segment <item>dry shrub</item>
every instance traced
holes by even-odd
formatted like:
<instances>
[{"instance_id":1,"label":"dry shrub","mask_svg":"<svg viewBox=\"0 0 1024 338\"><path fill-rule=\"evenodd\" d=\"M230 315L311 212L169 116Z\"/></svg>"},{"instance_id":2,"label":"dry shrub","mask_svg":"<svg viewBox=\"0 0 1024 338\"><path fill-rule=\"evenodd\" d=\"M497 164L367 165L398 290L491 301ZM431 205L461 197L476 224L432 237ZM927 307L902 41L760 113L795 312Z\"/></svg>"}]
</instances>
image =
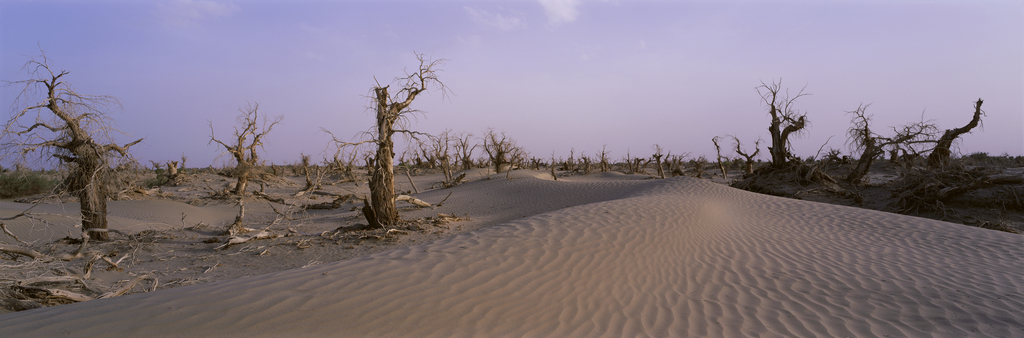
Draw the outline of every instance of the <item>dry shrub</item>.
<instances>
[{"instance_id":1,"label":"dry shrub","mask_svg":"<svg viewBox=\"0 0 1024 338\"><path fill-rule=\"evenodd\" d=\"M956 198L969 191L982 187L985 183L986 172L981 168L969 169L959 162L952 162L944 166L932 169L918 167L912 168L903 174L899 180L893 182L892 193L896 200L889 206L900 213L918 213L922 211L930 211L941 212L945 216L951 216L952 210L946 206Z\"/></svg>"},{"instance_id":2,"label":"dry shrub","mask_svg":"<svg viewBox=\"0 0 1024 338\"><path fill-rule=\"evenodd\" d=\"M12 198L33 195L47 192L54 188L59 183L57 180L47 177L42 172L28 171L15 171L17 172L4 173L0 174L0 198Z\"/></svg>"}]
</instances>

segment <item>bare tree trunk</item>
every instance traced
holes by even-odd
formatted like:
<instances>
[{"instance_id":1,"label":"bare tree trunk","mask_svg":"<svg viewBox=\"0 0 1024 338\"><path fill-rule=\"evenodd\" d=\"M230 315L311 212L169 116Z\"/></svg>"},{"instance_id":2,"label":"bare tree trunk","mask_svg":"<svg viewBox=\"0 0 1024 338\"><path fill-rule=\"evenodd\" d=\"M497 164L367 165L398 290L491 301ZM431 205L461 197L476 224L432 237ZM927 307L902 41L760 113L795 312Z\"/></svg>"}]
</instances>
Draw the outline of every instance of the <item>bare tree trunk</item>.
<instances>
[{"instance_id":1,"label":"bare tree trunk","mask_svg":"<svg viewBox=\"0 0 1024 338\"><path fill-rule=\"evenodd\" d=\"M950 149L953 142L963 134L968 133L972 129L979 125L982 112L981 107L984 101L979 98L975 104L975 112L971 121L963 127L959 128L946 130L938 141L936 146L927 159L928 166L934 168L940 167L948 162L951 155Z\"/></svg>"},{"instance_id":2,"label":"bare tree trunk","mask_svg":"<svg viewBox=\"0 0 1024 338\"><path fill-rule=\"evenodd\" d=\"M716 153L717 163L722 173L724 180L728 181L727 169L724 165L722 161L721 151L720 146L718 143L719 136L715 136L712 140L714 145L716 149Z\"/></svg>"},{"instance_id":3,"label":"bare tree trunk","mask_svg":"<svg viewBox=\"0 0 1024 338\"><path fill-rule=\"evenodd\" d=\"M870 139L870 144L866 144L863 152L861 156L846 178L847 181L854 182L860 181L868 172L875 158L884 152L874 144L873 139Z\"/></svg>"},{"instance_id":4,"label":"bare tree trunk","mask_svg":"<svg viewBox=\"0 0 1024 338\"><path fill-rule=\"evenodd\" d=\"M655 152L652 156L655 160L657 166L656 169L658 175L661 179L665 179L664 170L662 164L662 160L661 160L664 155L662 153L662 149L659 145L655 144L654 147Z\"/></svg>"},{"instance_id":5,"label":"bare tree trunk","mask_svg":"<svg viewBox=\"0 0 1024 338\"><path fill-rule=\"evenodd\" d=\"M101 168L94 168L88 166L73 174L78 176L77 183L81 186L78 186L78 195L80 203L80 212L82 219L82 228L90 232L90 237L95 240L106 241L110 239L106 230L108 226L107 217L107 196L105 186L99 179Z\"/></svg>"},{"instance_id":6,"label":"bare tree trunk","mask_svg":"<svg viewBox=\"0 0 1024 338\"><path fill-rule=\"evenodd\" d=\"M168 161L166 165L167 169L167 176L171 181L175 180L178 176L178 167L177 169L178 162L176 161Z\"/></svg>"},{"instance_id":7,"label":"bare tree trunk","mask_svg":"<svg viewBox=\"0 0 1024 338\"><path fill-rule=\"evenodd\" d=\"M419 194L418 188L417 188L411 175L411 171L410 167L406 167L406 175L411 186L412 186L413 190L414 193ZM451 181L450 177L446 182L450 182Z\"/></svg>"},{"instance_id":8,"label":"bare tree trunk","mask_svg":"<svg viewBox=\"0 0 1024 338\"><path fill-rule=\"evenodd\" d=\"M400 108L391 107L388 103L390 99L387 87L377 87L373 89L376 95L377 111L377 149L374 168L370 181L371 203L376 219L381 225L392 225L397 223L399 218L395 202L393 161L394 163L394 144L391 137L394 133L393 125L399 116Z\"/></svg>"},{"instance_id":9,"label":"bare tree trunk","mask_svg":"<svg viewBox=\"0 0 1024 338\"><path fill-rule=\"evenodd\" d=\"M399 218L395 202L393 160L393 142L389 139L380 141L376 157L378 163L375 167L370 181L371 199L371 204L377 221L383 225L391 225L396 224Z\"/></svg>"},{"instance_id":10,"label":"bare tree trunk","mask_svg":"<svg viewBox=\"0 0 1024 338\"><path fill-rule=\"evenodd\" d=\"M235 188L232 192L233 194L242 196L245 194L250 173L251 169L247 165L239 164L239 168L245 168L242 170L237 170L236 175L237 175L237 179Z\"/></svg>"},{"instance_id":11,"label":"bare tree trunk","mask_svg":"<svg viewBox=\"0 0 1024 338\"><path fill-rule=\"evenodd\" d=\"M606 172L609 170L609 166L608 153L606 150L606 145L602 147L602 152L601 150L599 161L600 159L600 167L601 172Z\"/></svg>"}]
</instances>

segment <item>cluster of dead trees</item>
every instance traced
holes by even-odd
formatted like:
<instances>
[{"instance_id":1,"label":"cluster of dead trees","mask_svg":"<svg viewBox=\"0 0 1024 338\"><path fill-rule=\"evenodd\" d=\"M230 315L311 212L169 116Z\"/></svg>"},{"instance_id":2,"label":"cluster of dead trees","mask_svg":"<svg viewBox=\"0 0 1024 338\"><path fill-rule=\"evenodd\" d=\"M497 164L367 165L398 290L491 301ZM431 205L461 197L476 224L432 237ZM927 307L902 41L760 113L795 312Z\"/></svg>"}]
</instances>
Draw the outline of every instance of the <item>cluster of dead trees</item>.
<instances>
[{"instance_id":1,"label":"cluster of dead trees","mask_svg":"<svg viewBox=\"0 0 1024 338\"><path fill-rule=\"evenodd\" d=\"M857 191L867 180L867 176L874 162L888 154L890 162L899 168L899 177L889 185L893 199L885 209L903 213L917 213L921 211L940 212L944 220L951 211L949 204L972 202L959 198L983 189L990 191L977 196L1005 193L1003 200L1013 200L1012 207L1024 210L1015 192L1024 181L1022 176L1002 173L985 167L969 167L953 156L952 147L959 138L979 126L984 115L982 99L975 100L969 122L961 127L941 131L934 121L921 120L890 128L887 132L878 132L871 125L871 116L866 112L870 105L863 104L848 113L851 117L851 126L847 132L847 145L857 157L853 160L834 148L818 159L818 154L805 160L793 155L790 144L790 137L805 132L809 121L805 114L795 109L795 100L807 94L802 90L792 96L783 90L780 81L757 87L770 117L769 129L771 143L768 149L772 161L754 171L752 159L759 153L756 142L754 153L744 152L738 138L732 136L735 147L734 151L745 159L747 175L732 185L745 190L788 196L793 195L792 188L814 183L835 194L853 197L860 204L863 198ZM828 168L833 171L847 166L840 179L835 179L826 172ZM716 137L713 142L721 155L720 140ZM1009 184L1018 186L1002 186L1001 190L989 189Z\"/></svg>"},{"instance_id":2,"label":"cluster of dead trees","mask_svg":"<svg viewBox=\"0 0 1024 338\"><path fill-rule=\"evenodd\" d=\"M432 88L445 96L449 90L438 77L447 59L433 60L422 54L416 54L419 64L413 72L397 77L388 85L375 84L368 95L377 121L362 141L346 142L332 136L338 151L321 166L312 164L308 155L303 155L299 168L306 177L305 193L315 190L326 172L335 171L353 178L360 156L369 179L368 219L381 226L394 225L400 220L395 205L395 134L405 135L413 142L399 160L404 167L439 168L445 177L442 187L456 186L464 177L455 173L477 167L493 167L496 172L508 172L516 168L540 169L542 165L550 166L553 174L557 165L563 171L588 173L613 170L606 147L592 156L576 156L574 148L567 159L552 159L548 164L530 155L504 132L489 130L478 139L467 133L455 133L449 130L433 135L411 130L408 117L421 112L411 107L416 98ZM106 202L113 168L134 162L128 150L142 139L121 145L114 143L111 136L116 132L106 110L120 107L116 98L78 94L65 81L68 71L53 71L45 54L38 59L32 59L24 67L31 79L5 83L23 87L18 99L22 108L14 113L5 125L0 150L5 157L15 157L20 164L29 154L55 159L68 168L69 175L61 187L62 191L77 196L81 204L82 225L94 239L106 239ZM712 138L718 156L712 162L701 156L687 161L683 155L667 153L656 144L650 157L631 157L628 152L623 160L626 173L642 173L653 165L657 177L690 173L699 178L713 162L726 180L731 166L742 165L748 181L787 170L797 172L807 180L831 184L837 182L818 167L792 155L791 138L805 132L809 123L806 113L796 109L797 100L807 95L803 89L791 96L779 80L756 87L770 118L768 130L770 137L768 165L755 170L755 159L760 152L761 139L756 141L752 152L744 150L738 137L732 135L732 150L741 157L731 160L722 154L724 137ZM952 142L980 124L983 100L978 99L972 120L963 127L947 130L939 137L935 123L924 120L893 128L889 134L878 134L871 126L866 104L848 113L852 116L848 146L861 154L844 179L855 184L862 180L874 161L888 152L891 159L920 157L927 153L928 168L942 168L950 163ZM262 164L259 158L267 135L283 120L281 115L269 119L259 108L258 102L242 107L232 134L227 138L218 138L211 121L209 143L217 145L230 155L236 166L226 174L236 179L234 186L221 194L242 199L252 191L248 184ZM178 182L184 170L186 158L152 165L164 168L162 182ZM473 158L477 148L482 150L481 157ZM279 167L271 166L276 175Z\"/></svg>"},{"instance_id":3,"label":"cluster of dead trees","mask_svg":"<svg viewBox=\"0 0 1024 338\"><path fill-rule=\"evenodd\" d=\"M891 160L917 158L927 153L927 167L938 168L949 163L952 153L950 149L955 140L979 125L982 114L981 107L983 102L980 98L976 103L972 120L963 127L947 130L938 138L938 129L932 121L920 121L893 128L890 135L877 134L870 126L871 116L866 112L869 105L861 105L856 109L847 113L852 116L851 127L847 133L849 137L848 146L855 152L861 153L856 163L845 177L848 182L859 182L869 170L872 163L887 152L891 154ZM806 115L795 108L796 100L808 94L802 89L795 95L789 95L788 91L784 91L781 80L770 84L763 83L756 89L767 107L770 120L768 131L771 136L771 144L768 149L771 158L770 165L763 169L771 171L782 170L801 165L804 161L792 154L790 138L806 131L809 121ZM731 135L735 143L735 152L746 159L748 174L753 174L752 161L759 151L757 142L753 154L743 151L738 138ZM717 137L713 142L720 153Z\"/></svg>"}]
</instances>

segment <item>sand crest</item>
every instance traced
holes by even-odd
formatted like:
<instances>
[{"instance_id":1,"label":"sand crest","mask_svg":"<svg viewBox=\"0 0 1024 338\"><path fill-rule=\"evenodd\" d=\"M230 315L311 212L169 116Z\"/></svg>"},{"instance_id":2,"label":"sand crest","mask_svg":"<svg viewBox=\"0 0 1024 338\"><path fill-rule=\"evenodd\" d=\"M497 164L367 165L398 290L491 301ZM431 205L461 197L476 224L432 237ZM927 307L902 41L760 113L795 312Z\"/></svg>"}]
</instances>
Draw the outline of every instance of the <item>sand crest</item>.
<instances>
[{"instance_id":1,"label":"sand crest","mask_svg":"<svg viewBox=\"0 0 1024 338\"><path fill-rule=\"evenodd\" d=\"M1018 235L861 209L759 195L695 179L683 178L615 182L599 202L568 207L520 218L445 239L340 262L258 276L0 315L3 336L408 336L412 337L527 336L621 337L626 336L783 336L787 337L904 336L1024 336L1024 240ZM581 184L525 177L505 183L530 188L539 199L515 203L551 205L566 195L556 192Z\"/></svg>"}]
</instances>

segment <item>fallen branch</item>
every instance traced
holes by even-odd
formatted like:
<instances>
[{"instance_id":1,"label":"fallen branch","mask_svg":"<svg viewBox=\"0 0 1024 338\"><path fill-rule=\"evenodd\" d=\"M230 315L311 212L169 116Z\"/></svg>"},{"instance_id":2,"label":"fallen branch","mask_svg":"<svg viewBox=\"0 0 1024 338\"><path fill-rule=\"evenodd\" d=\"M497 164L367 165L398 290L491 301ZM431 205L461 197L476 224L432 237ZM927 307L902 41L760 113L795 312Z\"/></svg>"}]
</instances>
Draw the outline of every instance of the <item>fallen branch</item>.
<instances>
[{"instance_id":1,"label":"fallen branch","mask_svg":"<svg viewBox=\"0 0 1024 338\"><path fill-rule=\"evenodd\" d=\"M102 295L97 298L98 299L110 298L123 295L144 279L151 279L153 282L153 290L157 284L157 279L148 275L141 275L129 281L129 282L114 290L106 293Z\"/></svg>"},{"instance_id":2,"label":"fallen branch","mask_svg":"<svg viewBox=\"0 0 1024 338\"><path fill-rule=\"evenodd\" d=\"M409 181L413 188L414 192L418 194L419 193L412 178L410 172L410 170L407 166L406 169L406 175Z\"/></svg>"},{"instance_id":3,"label":"fallen branch","mask_svg":"<svg viewBox=\"0 0 1024 338\"><path fill-rule=\"evenodd\" d=\"M71 254L67 254L61 257L61 260L68 261L73 259L78 258L83 256L83 252L85 249L90 238L89 231L88 229L82 231L82 239L79 248L75 252ZM105 229L98 229L101 230L107 230Z\"/></svg>"},{"instance_id":4,"label":"fallen branch","mask_svg":"<svg viewBox=\"0 0 1024 338\"><path fill-rule=\"evenodd\" d=\"M255 240L282 237L282 235L278 234L274 234L265 230L257 230L259 231L248 235L234 235L229 237L227 243L226 243L214 249L219 250L224 249L232 245L243 243ZM254 229L244 228L249 232L258 231Z\"/></svg>"},{"instance_id":5,"label":"fallen branch","mask_svg":"<svg viewBox=\"0 0 1024 338\"><path fill-rule=\"evenodd\" d=\"M1020 184L1024 183L1024 176L1020 175L1002 174L996 174L985 177L985 181L992 184Z\"/></svg>"},{"instance_id":6,"label":"fallen branch","mask_svg":"<svg viewBox=\"0 0 1024 338\"><path fill-rule=\"evenodd\" d=\"M21 280L17 282L20 285L27 285L43 283L64 283L83 282L81 277L76 276L72 275L68 275L64 276L48 276L36 277L24 280Z\"/></svg>"},{"instance_id":7,"label":"fallen branch","mask_svg":"<svg viewBox=\"0 0 1024 338\"><path fill-rule=\"evenodd\" d=\"M327 202L315 204L308 204L301 207L302 210L308 210L312 209L321 210L331 210L335 209L340 208L341 204L346 202L353 197L352 193L347 195L341 195L336 198L331 202Z\"/></svg>"},{"instance_id":8,"label":"fallen branch","mask_svg":"<svg viewBox=\"0 0 1024 338\"><path fill-rule=\"evenodd\" d=\"M1 221L0 222L0 229L2 229L5 234L14 239L18 242L24 244L28 245L30 243L23 241L16 236L7 228L5 223Z\"/></svg>"},{"instance_id":9,"label":"fallen branch","mask_svg":"<svg viewBox=\"0 0 1024 338\"><path fill-rule=\"evenodd\" d=\"M390 229L385 233L385 237L390 237L394 235L399 235L399 234L403 235L407 235L408 233L408 231L401 230L395 229Z\"/></svg>"},{"instance_id":10,"label":"fallen branch","mask_svg":"<svg viewBox=\"0 0 1024 338\"><path fill-rule=\"evenodd\" d=\"M47 298L53 297L54 298L61 298L75 302L81 302L95 299L95 298L82 294L60 289L52 289L30 286L17 285L15 287L27 292L38 293L42 293L46 294ZM42 297L34 297L37 298L44 298Z\"/></svg>"},{"instance_id":11,"label":"fallen branch","mask_svg":"<svg viewBox=\"0 0 1024 338\"><path fill-rule=\"evenodd\" d=\"M31 249L22 247L4 244L0 244L0 251L26 256L35 259L46 257L47 256L43 254Z\"/></svg>"},{"instance_id":12,"label":"fallen branch","mask_svg":"<svg viewBox=\"0 0 1024 338\"><path fill-rule=\"evenodd\" d=\"M466 174L465 171L458 176L454 178L453 178L449 181L443 181L441 185L445 188L450 188L455 186L461 183L461 181L465 178Z\"/></svg>"},{"instance_id":13,"label":"fallen branch","mask_svg":"<svg viewBox=\"0 0 1024 338\"><path fill-rule=\"evenodd\" d=\"M21 311L34 309L43 307L43 305L33 300L27 300L13 299L7 298L9 299L0 299L0 304L4 304L6 308L7 307L15 311Z\"/></svg>"},{"instance_id":14,"label":"fallen branch","mask_svg":"<svg viewBox=\"0 0 1024 338\"><path fill-rule=\"evenodd\" d=\"M442 201L437 204L438 207L442 206L442 205L452 194L452 192L450 192Z\"/></svg>"},{"instance_id":15,"label":"fallen branch","mask_svg":"<svg viewBox=\"0 0 1024 338\"><path fill-rule=\"evenodd\" d=\"M90 278L92 270L97 260L99 260L101 255L97 254L98 253L93 253L89 260L87 262L83 270L83 277L86 278Z\"/></svg>"},{"instance_id":16,"label":"fallen branch","mask_svg":"<svg viewBox=\"0 0 1024 338\"><path fill-rule=\"evenodd\" d=\"M288 203L282 198L274 198L270 196L262 191L253 191L253 194L258 197L262 198L270 202L272 202L280 204L288 205Z\"/></svg>"},{"instance_id":17,"label":"fallen branch","mask_svg":"<svg viewBox=\"0 0 1024 338\"><path fill-rule=\"evenodd\" d=\"M395 199L396 202L401 201L405 201L418 206L423 207L432 207L432 205L431 204L408 195L398 195Z\"/></svg>"}]
</instances>

